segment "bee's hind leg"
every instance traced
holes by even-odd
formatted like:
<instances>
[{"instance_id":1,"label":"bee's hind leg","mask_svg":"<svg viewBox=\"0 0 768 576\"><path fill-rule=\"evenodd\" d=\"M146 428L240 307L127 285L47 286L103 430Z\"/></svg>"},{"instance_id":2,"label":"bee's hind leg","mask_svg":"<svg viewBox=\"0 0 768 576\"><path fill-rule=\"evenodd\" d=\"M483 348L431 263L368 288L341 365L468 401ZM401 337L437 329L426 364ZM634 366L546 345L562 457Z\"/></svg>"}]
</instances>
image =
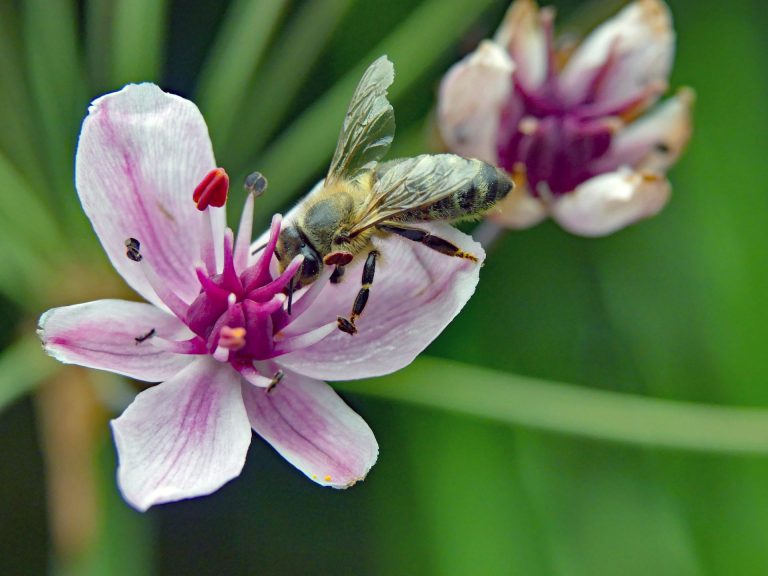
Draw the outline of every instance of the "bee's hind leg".
<instances>
[{"instance_id":1,"label":"bee's hind leg","mask_svg":"<svg viewBox=\"0 0 768 576\"><path fill-rule=\"evenodd\" d=\"M464 258L476 262L478 261L477 257L469 253L464 251L457 246L442 238L431 234L425 230L387 223L388 224L380 224L376 227L385 232L396 234L412 241L420 243L442 254L450 256Z\"/></svg>"},{"instance_id":2,"label":"bee's hind leg","mask_svg":"<svg viewBox=\"0 0 768 576\"><path fill-rule=\"evenodd\" d=\"M361 315L367 303L371 286L374 278L376 262L378 252L374 250L368 254L363 270L362 277L362 286L355 299L349 319L339 316L337 320L339 329L344 332L352 335L358 332L355 323L356 319Z\"/></svg>"}]
</instances>

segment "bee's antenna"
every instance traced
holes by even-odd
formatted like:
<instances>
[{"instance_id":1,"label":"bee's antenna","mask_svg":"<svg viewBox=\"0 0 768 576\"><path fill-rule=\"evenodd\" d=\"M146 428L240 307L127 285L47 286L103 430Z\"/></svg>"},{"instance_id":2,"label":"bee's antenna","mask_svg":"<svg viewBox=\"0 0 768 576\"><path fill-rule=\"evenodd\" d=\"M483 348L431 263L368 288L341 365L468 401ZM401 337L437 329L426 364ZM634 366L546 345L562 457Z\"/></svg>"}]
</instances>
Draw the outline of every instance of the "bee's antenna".
<instances>
[{"instance_id":1,"label":"bee's antenna","mask_svg":"<svg viewBox=\"0 0 768 576\"><path fill-rule=\"evenodd\" d=\"M251 252L251 255L255 255L266 247L267 243L265 243L256 248Z\"/></svg>"},{"instance_id":2,"label":"bee's antenna","mask_svg":"<svg viewBox=\"0 0 768 576\"><path fill-rule=\"evenodd\" d=\"M292 310L292 302L294 290L294 281L295 277L292 277L290 281L288 291L287 314L291 316Z\"/></svg>"}]
</instances>

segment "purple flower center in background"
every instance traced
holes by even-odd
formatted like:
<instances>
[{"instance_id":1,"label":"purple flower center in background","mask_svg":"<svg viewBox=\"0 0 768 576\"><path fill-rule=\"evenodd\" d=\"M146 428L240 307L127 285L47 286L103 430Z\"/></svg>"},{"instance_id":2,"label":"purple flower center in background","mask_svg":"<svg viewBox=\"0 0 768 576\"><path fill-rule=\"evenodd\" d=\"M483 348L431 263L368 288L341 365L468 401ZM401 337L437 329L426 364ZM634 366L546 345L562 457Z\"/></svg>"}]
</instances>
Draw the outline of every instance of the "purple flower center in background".
<instances>
[{"instance_id":1,"label":"purple flower center in background","mask_svg":"<svg viewBox=\"0 0 768 576\"><path fill-rule=\"evenodd\" d=\"M616 63L616 58L608 57L602 66L592 72L589 89L576 100L568 91L561 80L562 58L554 46L553 31L553 13L543 9L540 16L546 40L547 57L544 78L535 86L528 85L530 81L513 72L514 90L501 115L497 148L499 163L508 172L519 177L524 176L532 195L537 197L558 196L572 191L581 183L610 169L603 163L595 165L609 150L613 136L621 125L621 119L632 116L644 98L635 98L619 103L600 102L599 93L601 82Z\"/></svg>"}]
</instances>

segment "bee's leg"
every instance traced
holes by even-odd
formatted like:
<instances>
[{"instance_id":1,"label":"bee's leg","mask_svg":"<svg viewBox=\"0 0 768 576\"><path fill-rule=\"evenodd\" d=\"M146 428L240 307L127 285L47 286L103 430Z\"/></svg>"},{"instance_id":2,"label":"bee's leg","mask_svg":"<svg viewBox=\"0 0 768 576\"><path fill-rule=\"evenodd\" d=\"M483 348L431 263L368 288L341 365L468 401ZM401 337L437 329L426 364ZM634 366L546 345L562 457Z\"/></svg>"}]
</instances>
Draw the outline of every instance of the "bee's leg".
<instances>
[{"instance_id":1,"label":"bee's leg","mask_svg":"<svg viewBox=\"0 0 768 576\"><path fill-rule=\"evenodd\" d=\"M341 281L345 271L345 267L341 265L337 265L332 273L330 277L330 283L336 284Z\"/></svg>"},{"instance_id":2,"label":"bee's leg","mask_svg":"<svg viewBox=\"0 0 768 576\"><path fill-rule=\"evenodd\" d=\"M405 238L422 244L445 255L463 258L476 262L478 261L477 257L464 251L457 246L442 238L431 234L425 230L403 226L396 224L379 224L377 228L385 232L393 233L401 236Z\"/></svg>"},{"instance_id":3,"label":"bee's leg","mask_svg":"<svg viewBox=\"0 0 768 576\"><path fill-rule=\"evenodd\" d=\"M357 295L353 304L352 312L349 319L342 317L338 317L338 326L340 330L351 335L357 332L355 324L356 319L362 314L368 300L371 285L374 279L376 260L378 252L374 250L368 254L363 270L362 277L362 286Z\"/></svg>"}]
</instances>

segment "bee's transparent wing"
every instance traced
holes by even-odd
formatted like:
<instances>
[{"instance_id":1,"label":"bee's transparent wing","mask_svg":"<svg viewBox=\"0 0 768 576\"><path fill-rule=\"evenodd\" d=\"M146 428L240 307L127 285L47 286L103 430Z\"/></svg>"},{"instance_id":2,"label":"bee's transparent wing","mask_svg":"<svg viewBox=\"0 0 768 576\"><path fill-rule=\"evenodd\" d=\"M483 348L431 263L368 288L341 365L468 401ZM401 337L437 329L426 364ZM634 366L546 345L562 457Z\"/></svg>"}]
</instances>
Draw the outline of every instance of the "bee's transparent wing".
<instances>
[{"instance_id":1,"label":"bee's transparent wing","mask_svg":"<svg viewBox=\"0 0 768 576\"><path fill-rule=\"evenodd\" d=\"M394 67L386 56L382 56L369 66L355 90L346 114L337 145L326 180L328 183L342 179L354 180L364 173L371 171L388 150L393 138L395 129L394 111L386 96L388 87L392 84L394 77Z\"/></svg>"},{"instance_id":2,"label":"bee's transparent wing","mask_svg":"<svg viewBox=\"0 0 768 576\"><path fill-rule=\"evenodd\" d=\"M393 161L381 164L374 173L375 181L369 197L348 233L353 236L372 226L410 210L426 207L455 194L471 185L476 175L477 170L472 161L453 154L440 154L438 155L422 155L412 158Z\"/></svg>"}]
</instances>

